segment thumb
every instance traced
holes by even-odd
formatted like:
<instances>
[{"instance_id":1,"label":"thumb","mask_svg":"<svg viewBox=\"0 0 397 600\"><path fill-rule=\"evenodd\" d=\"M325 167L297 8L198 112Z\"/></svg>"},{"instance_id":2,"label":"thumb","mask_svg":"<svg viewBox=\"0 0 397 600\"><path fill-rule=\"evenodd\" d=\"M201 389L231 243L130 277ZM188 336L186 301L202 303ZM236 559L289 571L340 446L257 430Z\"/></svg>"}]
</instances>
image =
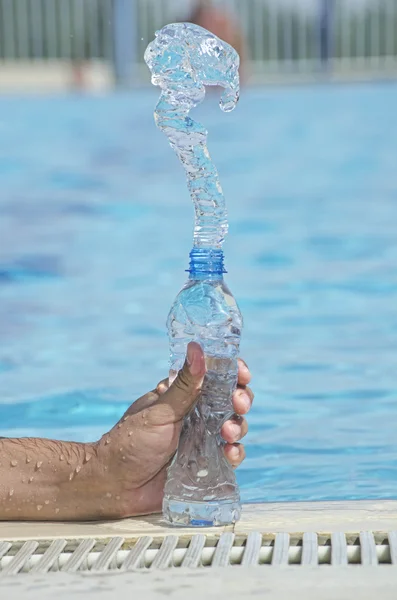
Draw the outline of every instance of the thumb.
<instances>
[{"instance_id":1,"label":"thumb","mask_svg":"<svg viewBox=\"0 0 397 600\"><path fill-rule=\"evenodd\" d=\"M153 425L161 425L178 422L189 412L200 394L206 370L205 359L203 351L200 345L195 342L190 342L187 348L187 356L183 368L179 371L178 375L172 384L167 390L150 409L150 420Z\"/></svg>"}]
</instances>

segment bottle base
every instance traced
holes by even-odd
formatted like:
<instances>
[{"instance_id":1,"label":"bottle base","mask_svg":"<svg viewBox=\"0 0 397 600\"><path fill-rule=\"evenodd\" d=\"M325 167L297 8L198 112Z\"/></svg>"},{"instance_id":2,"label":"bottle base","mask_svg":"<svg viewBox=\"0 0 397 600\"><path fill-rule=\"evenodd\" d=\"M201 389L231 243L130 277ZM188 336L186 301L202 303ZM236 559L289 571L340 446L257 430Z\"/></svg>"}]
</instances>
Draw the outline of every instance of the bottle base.
<instances>
[{"instance_id":1,"label":"bottle base","mask_svg":"<svg viewBox=\"0 0 397 600\"><path fill-rule=\"evenodd\" d=\"M239 501L235 500L225 500L209 502L189 502L173 498L165 498L163 502L163 514L168 523L175 526L188 527L210 527L223 526L235 523L240 519L241 513L241 506Z\"/></svg>"}]
</instances>

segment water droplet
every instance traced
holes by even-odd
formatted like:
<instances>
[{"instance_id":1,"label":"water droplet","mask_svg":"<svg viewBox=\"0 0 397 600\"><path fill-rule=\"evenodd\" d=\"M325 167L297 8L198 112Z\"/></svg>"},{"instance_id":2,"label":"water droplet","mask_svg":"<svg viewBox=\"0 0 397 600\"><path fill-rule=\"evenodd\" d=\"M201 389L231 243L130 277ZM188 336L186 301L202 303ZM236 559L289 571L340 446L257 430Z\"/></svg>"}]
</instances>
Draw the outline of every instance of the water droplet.
<instances>
[{"instance_id":1,"label":"water droplet","mask_svg":"<svg viewBox=\"0 0 397 600\"><path fill-rule=\"evenodd\" d=\"M81 467L82 466L78 465L75 470L76 474L80 472L81 468Z\"/></svg>"},{"instance_id":2,"label":"water droplet","mask_svg":"<svg viewBox=\"0 0 397 600\"><path fill-rule=\"evenodd\" d=\"M202 469L197 472L197 476L200 477L206 477L208 474L208 470L206 469Z\"/></svg>"},{"instance_id":3,"label":"water droplet","mask_svg":"<svg viewBox=\"0 0 397 600\"><path fill-rule=\"evenodd\" d=\"M59 508L55 508L55 512L57 515L60 511L60 509Z\"/></svg>"},{"instance_id":4,"label":"water droplet","mask_svg":"<svg viewBox=\"0 0 397 600\"><path fill-rule=\"evenodd\" d=\"M61 460L59 461L64 461L64 455L61 454L59 458Z\"/></svg>"},{"instance_id":5,"label":"water droplet","mask_svg":"<svg viewBox=\"0 0 397 600\"><path fill-rule=\"evenodd\" d=\"M36 464L36 468L38 471L41 467L43 463L42 461L38 461Z\"/></svg>"},{"instance_id":6,"label":"water droplet","mask_svg":"<svg viewBox=\"0 0 397 600\"><path fill-rule=\"evenodd\" d=\"M122 446L119 450L121 453L123 450Z\"/></svg>"},{"instance_id":7,"label":"water droplet","mask_svg":"<svg viewBox=\"0 0 397 600\"><path fill-rule=\"evenodd\" d=\"M43 505L37 505L37 507L36 507L39 512L43 507Z\"/></svg>"},{"instance_id":8,"label":"water droplet","mask_svg":"<svg viewBox=\"0 0 397 600\"><path fill-rule=\"evenodd\" d=\"M13 467L16 467L18 465L18 461L16 460L11 460L10 464L12 468Z\"/></svg>"},{"instance_id":9,"label":"water droplet","mask_svg":"<svg viewBox=\"0 0 397 600\"><path fill-rule=\"evenodd\" d=\"M128 434L129 438L130 437L133 435L133 431L130 431Z\"/></svg>"},{"instance_id":10,"label":"water droplet","mask_svg":"<svg viewBox=\"0 0 397 600\"><path fill-rule=\"evenodd\" d=\"M9 496L12 497L14 493L14 489L11 488L9 492Z\"/></svg>"},{"instance_id":11,"label":"water droplet","mask_svg":"<svg viewBox=\"0 0 397 600\"><path fill-rule=\"evenodd\" d=\"M116 496L116 500L120 500L120 496Z\"/></svg>"},{"instance_id":12,"label":"water droplet","mask_svg":"<svg viewBox=\"0 0 397 600\"><path fill-rule=\"evenodd\" d=\"M45 500L44 504L47 505L51 502L49 500Z\"/></svg>"},{"instance_id":13,"label":"water droplet","mask_svg":"<svg viewBox=\"0 0 397 600\"><path fill-rule=\"evenodd\" d=\"M90 461L93 455L91 454L86 454L84 458L84 462L86 463L89 462L89 459Z\"/></svg>"},{"instance_id":14,"label":"water droplet","mask_svg":"<svg viewBox=\"0 0 397 600\"><path fill-rule=\"evenodd\" d=\"M129 419L129 415L127 415L123 417L123 422L127 421Z\"/></svg>"},{"instance_id":15,"label":"water droplet","mask_svg":"<svg viewBox=\"0 0 397 600\"><path fill-rule=\"evenodd\" d=\"M30 477L28 481L28 483L29 483L33 482L34 478L32 477Z\"/></svg>"},{"instance_id":16,"label":"water droplet","mask_svg":"<svg viewBox=\"0 0 397 600\"><path fill-rule=\"evenodd\" d=\"M69 481L72 481L74 475L73 471L72 473L70 473L69 477Z\"/></svg>"},{"instance_id":17,"label":"water droplet","mask_svg":"<svg viewBox=\"0 0 397 600\"><path fill-rule=\"evenodd\" d=\"M106 445L110 444L110 438L107 438L105 442L105 446Z\"/></svg>"},{"instance_id":18,"label":"water droplet","mask_svg":"<svg viewBox=\"0 0 397 600\"><path fill-rule=\"evenodd\" d=\"M122 426L122 423L118 423L117 427L119 430Z\"/></svg>"},{"instance_id":19,"label":"water droplet","mask_svg":"<svg viewBox=\"0 0 397 600\"><path fill-rule=\"evenodd\" d=\"M123 461L126 461L126 457L124 455L122 458Z\"/></svg>"},{"instance_id":20,"label":"water droplet","mask_svg":"<svg viewBox=\"0 0 397 600\"><path fill-rule=\"evenodd\" d=\"M112 496L113 495L109 492L105 494L107 495L106 496L107 498L111 498Z\"/></svg>"},{"instance_id":21,"label":"water droplet","mask_svg":"<svg viewBox=\"0 0 397 600\"><path fill-rule=\"evenodd\" d=\"M26 458L26 462L28 465L31 461L31 458L27 457Z\"/></svg>"}]
</instances>

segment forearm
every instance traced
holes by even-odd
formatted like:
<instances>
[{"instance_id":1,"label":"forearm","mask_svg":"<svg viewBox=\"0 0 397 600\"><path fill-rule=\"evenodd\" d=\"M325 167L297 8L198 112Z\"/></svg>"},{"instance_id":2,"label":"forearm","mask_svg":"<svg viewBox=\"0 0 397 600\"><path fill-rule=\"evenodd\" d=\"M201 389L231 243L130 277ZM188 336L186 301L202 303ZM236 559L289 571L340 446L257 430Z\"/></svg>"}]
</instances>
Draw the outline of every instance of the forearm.
<instances>
[{"instance_id":1,"label":"forearm","mask_svg":"<svg viewBox=\"0 0 397 600\"><path fill-rule=\"evenodd\" d=\"M11 439L0 439L0 520L89 520L112 517L113 510L111 489L107 490L106 465L100 464L97 458L97 444L83 444L31 438Z\"/></svg>"}]
</instances>

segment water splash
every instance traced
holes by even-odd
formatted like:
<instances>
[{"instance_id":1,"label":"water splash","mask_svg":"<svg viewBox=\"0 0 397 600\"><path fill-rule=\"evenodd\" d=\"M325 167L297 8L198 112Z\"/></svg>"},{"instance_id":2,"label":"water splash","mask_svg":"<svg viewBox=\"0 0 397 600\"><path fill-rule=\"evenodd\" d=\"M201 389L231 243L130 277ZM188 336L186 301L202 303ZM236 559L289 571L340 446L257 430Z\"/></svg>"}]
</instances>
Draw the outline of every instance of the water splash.
<instances>
[{"instance_id":1,"label":"water splash","mask_svg":"<svg viewBox=\"0 0 397 600\"><path fill-rule=\"evenodd\" d=\"M201 27L188 23L177 23L168 25L156 33L156 39L149 44L145 53L145 60L152 74L152 83L161 87L161 95L155 110L155 120L157 125L167 136L172 147L186 170L188 185L195 209L194 247L203 248L221 248L228 229L225 201L218 174L209 154L207 146L207 130L200 124L189 117L189 111L205 99L205 86L222 86L225 90L220 99L220 107L225 113L234 109L239 99L239 57L236 51L228 44Z\"/></svg>"}]
</instances>

